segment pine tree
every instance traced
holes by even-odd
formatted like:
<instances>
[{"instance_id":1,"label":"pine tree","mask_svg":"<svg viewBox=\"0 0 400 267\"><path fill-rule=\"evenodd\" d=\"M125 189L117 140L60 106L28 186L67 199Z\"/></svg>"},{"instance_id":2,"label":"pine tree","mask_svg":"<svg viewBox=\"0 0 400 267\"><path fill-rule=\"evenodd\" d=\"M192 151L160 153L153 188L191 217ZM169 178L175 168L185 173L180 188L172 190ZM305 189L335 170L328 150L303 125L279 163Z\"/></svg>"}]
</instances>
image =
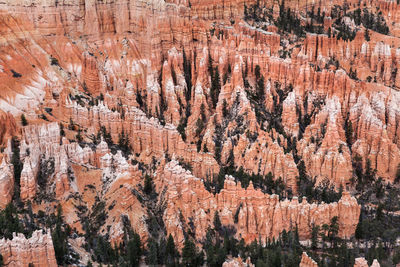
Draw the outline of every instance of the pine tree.
<instances>
[{"instance_id":1,"label":"pine tree","mask_svg":"<svg viewBox=\"0 0 400 267\"><path fill-rule=\"evenodd\" d=\"M366 28L364 35L366 41L369 42L370 40L369 30L367 29Z\"/></svg>"},{"instance_id":2,"label":"pine tree","mask_svg":"<svg viewBox=\"0 0 400 267\"><path fill-rule=\"evenodd\" d=\"M254 73L255 73L256 80L258 80L260 78L261 74L260 66L258 65L256 65Z\"/></svg>"},{"instance_id":3,"label":"pine tree","mask_svg":"<svg viewBox=\"0 0 400 267\"><path fill-rule=\"evenodd\" d=\"M176 248L175 245L174 240L171 234L170 233L167 240L165 256L166 256L166 262L165 262L167 266L175 266L176 258L178 257L178 253Z\"/></svg>"},{"instance_id":4,"label":"pine tree","mask_svg":"<svg viewBox=\"0 0 400 267\"><path fill-rule=\"evenodd\" d=\"M335 248L336 247L338 231L339 231L338 217L336 216L334 216L331 220L329 227L328 236L329 237L333 247Z\"/></svg>"},{"instance_id":5,"label":"pine tree","mask_svg":"<svg viewBox=\"0 0 400 267\"><path fill-rule=\"evenodd\" d=\"M140 236L136 233L133 233L133 238L128 241L127 250L127 254L129 265L135 267L135 266L139 266L140 259L142 254L142 248Z\"/></svg>"},{"instance_id":6,"label":"pine tree","mask_svg":"<svg viewBox=\"0 0 400 267\"><path fill-rule=\"evenodd\" d=\"M79 127L78 132L76 136L76 140L77 138L78 143L82 143L83 139L83 138L81 134L81 130Z\"/></svg>"},{"instance_id":7,"label":"pine tree","mask_svg":"<svg viewBox=\"0 0 400 267\"><path fill-rule=\"evenodd\" d=\"M60 129L60 136L65 136L64 126L61 122L59 125Z\"/></svg>"},{"instance_id":8,"label":"pine tree","mask_svg":"<svg viewBox=\"0 0 400 267\"><path fill-rule=\"evenodd\" d=\"M148 195L149 195L153 192L154 184L151 176L150 175L146 175L145 178L144 187L143 191Z\"/></svg>"},{"instance_id":9,"label":"pine tree","mask_svg":"<svg viewBox=\"0 0 400 267\"><path fill-rule=\"evenodd\" d=\"M217 231L220 231L222 226L222 224L220 220L219 213L217 210L214 215L214 219L213 221L214 225L214 229Z\"/></svg>"},{"instance_id":10,"label":"pine tree","mask_svg":"<svg viewBox=\"0 0 400 267\"><path fill-rule=\"evenodd\" d=\"M56 224L55 228L52 233L52 236L55 253L56 258L58 265L62 265L66 263L67 263L68 247L67 235L66 234L63 228L63 223L62 208L60 204L57 207Z\"/></svg>"},{"instance_id":11,"label":"pine tree","mask_svg":"<svg viewBox=\"0 0 400 267\"><path fill-rule=\"evenodd\" d=\"M190 266L188 267L195 266L199 266L197 262L196 248L194 243L190 240L187 238L184 243L184 246L182 250L182 262L184 266Z\"/></svg>"},{"instance_id":12,"label":"pine tree","mask_svg":"<svg viewBox=\"0 0 400 267\"><path fill-rule=\"evenodd\" d=\"M344 127L345 129L345 135L347 143L350 149L351 149L353 137L353 130L352 123L348 118L347 120L346 118Z\"/></svg>"},{"instance_id":13,"label":"pine tree","mask_svg":"<svg viewBox=\"0 0 400 267\"><path fill-rule=\"evenodd\" d=\"M16 199L19 199L19 193L20 179L23 166L23 164L20 158L20 144L19 140L15 137L14 136L11 140L11 146L13 154L12 155L11 162L13 166L14 174L14 178L15 192L13 197Z\"/></svg>"},{"instance_id":14,"label":"pine tree","mask_svg":"<svg viewBox=\"0 0 400 267\"><path fill-rule=\"evenodd\" d=\"M214 69L213 76L211 76L212 80L212 82L210 90L211 98L213 106L213 108L215 108L217 104L221 88L220 77L218 66Z\"/></svg>"},{"instance_id":15,"label":"pine tree","mask_svg":"<svg viewBox=\"0 0 400 267\"><path fill-rule=\"evenodd\" d=\"M22 114L21 117L21 122L23 126L27 126L28 124L28 123L24 114Z\"/></svg>"},{"instance_id":16,"label":"pine tree","mask_svg":"<svg viewBox=\"0 0 400 267\"><path fill-rule=\"evenodd\" d=\"M263 101L265 93L264 94L265 85L264 78L265 77L261 76L260 79L257 80L256 89L258 100Z\"/></svg>"},{"instance_id":17,"label":"pine tree","mask_svg":"<svg viewBox=\"0 0 400 267\"><path fill-rule=\"evenodd\" d=\"M148 242L148 253L146 257L146 263L150 265L155 266L158 264L158 246L157 242L153 239L151 238Z\"/></svg>"},{"instance_id":18,"label":"pine tree","mask_svg":"<svg viewBox=\"0 0 400 267\"><path fill-rule=\"evenodd\" d=\"M311 240L312 242L311 247L313 250L317 249L318 245L319 226L313 225L312 228L312 235Z\"/></svg>"}]
</instances>

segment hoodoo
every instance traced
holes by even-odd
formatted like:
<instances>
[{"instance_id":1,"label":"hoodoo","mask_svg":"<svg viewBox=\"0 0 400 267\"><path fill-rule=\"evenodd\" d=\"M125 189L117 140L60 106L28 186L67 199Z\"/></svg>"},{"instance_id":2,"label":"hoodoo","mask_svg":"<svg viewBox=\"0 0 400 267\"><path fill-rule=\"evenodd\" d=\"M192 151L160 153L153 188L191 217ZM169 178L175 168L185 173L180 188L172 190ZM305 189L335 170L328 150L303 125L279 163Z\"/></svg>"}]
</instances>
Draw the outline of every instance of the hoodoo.
<instances>
[{"instance_id":1,"label":"hoodoo","mask_svg":"<svg viewBox=\"0 0 400 267\"><path fill-rule=\"evenodd\" d=\"M335 0L331 1L277 0L4 0L0 2L0 266L265 266L393 266L399 263L400 187L400 4L392 0Z\"/></svg>"}]
</instances>

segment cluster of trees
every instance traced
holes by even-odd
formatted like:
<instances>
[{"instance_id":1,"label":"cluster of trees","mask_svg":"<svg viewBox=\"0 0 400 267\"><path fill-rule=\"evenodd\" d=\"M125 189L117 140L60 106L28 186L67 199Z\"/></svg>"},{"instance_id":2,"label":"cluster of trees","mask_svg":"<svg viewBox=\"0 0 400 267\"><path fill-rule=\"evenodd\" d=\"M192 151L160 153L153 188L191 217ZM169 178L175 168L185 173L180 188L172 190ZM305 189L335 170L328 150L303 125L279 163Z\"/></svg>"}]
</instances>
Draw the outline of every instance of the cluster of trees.
<instances>
[{"instance_id":1,"label":"cluster of trees","mask_svg":"<svg viewBox=\"0 0 400 267\"><path fill-rule=\"evenodd\" d=\"M35 230L43 228L51 229L53 244L55 251L56 260L59 265L76 263L77 255L71 253L67 239L71 233L71 229L68 225L63 223L62 210L60 204L57 208L57 215L52 214L49 216L45 216L44 212L40 211L37 215L33 213L30 201L28 201L25 207L17 207L12 203L8 204L4 210L0 211L0 238L12 239L14 233L21 233L25 235L25 237L29 238Z\"/></svg>"},{"instance_id":2,"label":"cluster of trees","mask_svg":"<svg viewBox=\"0 0 400 267\"><path fill-rule=\"evenodd\" d=\"M272 9L267 9L263 8L260 4L260 1L257 1L256 3L249 6L248 7L245 3L244 6L244 20L248 21L252 20L256 22L261 22L272 21L273 19L272 13L273 13Z\"/></svg>"},{"instance_id":3,"label":"cluster of trees","mask_svg":"<svg viewBox=\"0 0 400 267\"><path fill-rule=\"evenodd\" d=\"M186 107L183 107L182 101L178 97L178 101L180 105L180 113L182 113L182 109L184 108L185 112L184 116L181 117L179 124L177 128L177 129L181 136L184 142L186 139L186 132L185 132L187 124L188 119L191 113L191 104L190 104L192 88L192 67L190 58L188 58L185 52L185 50L183 50L183 66L184 74L186 85L185 93ZM196 58L196 53L194 50L194 58Z\"/></svg>"},{"instance_id":4,"label":"cluster of trees","mask_svg":"<svg viewBox=\"0 0 400 267\"><path fill-rule=\"evenodd\" d=\"M62 265L72 263L69 254L69 250L68 237L71 233L71 229L68 224L64 224L63 220L62 209L61 205L58 205L57 209L57 213L55 221L55 226L52 230L52 237L55 254L58 265Z\"/></svg>"},{"instance_id":5,"label":"cluster of trees","mask_svg":"<svg viewBox=\"0 0 400 267\"><path fill-rule=\"evenodd\" d=\"M20 223L16 207L11 203L9 204L8 204L4 210L0 211L0 239L4 238L8 239L12 239L13 233L22 233L24 232L24 228L22 224Z\"/></svg>"},{"instance_id":6,"label":"cluster of trees","mask_svg":"<svg viewBox=\"0 0 400 267\"><path fill-rule=\"evenodd\" d=\"M125 133L124 129L123 128L120 134L119 133L118 145L118 149L121 150L121 151L125 157L127 157L131 154L132 148L130 142L129 135Z\"/></svg>"},{"instance_id":7,"label":"cluster of trees","mask_svg":"<svg viewBox=\"0 0 400 267\"><path fill-rule=\"evenodd\" d=\"M202 102L200 109L200 117L197 119L196 124L196 130L195 135L197 139L198 137L197 148L198 153L201 149L202 138L201 134L205 128L206 126L206 120L205 107L203 103Z\"/></svg>"},{"instance_id":8,"label":"cluster of trees","mask_svg":"<svg viewBox=\"0 0 400 267\"><path fill-rule=\"evenodd\" d=\"M374 258L378 259L383 266L392 266L400 263L400 248L397 243L397 240L400 236L400 218L396 212L400 210L400 190L397 184L386 183L376 175L376 170L371 167L371 162L367 160L364 168L362 167L361 158L357 156L353 162L353 166L356 177L356 185L358 202L361 204L361 212L359 222L355 231L355 235L360 253L364 254L370 264Z\"/></svg>"},{"instance_id":9,"label":"cluster of trees","mask_svg":"<svg viewBox=\"0 0 400 267\"><path fill-rule=\"evenodd\" d=\"M240 181L242 188L247 188L251 181L254 187L260 189L265 193L272 194L277 194L282 198L287 197L291 197L292 195L291 189L286 187L284 182L281 177L276 180L270 171L267 175L252 174L248 173L241 167L237 170L232 166L228 167L220 168L220 172L211 179L203 181L208 192L219 193L221 189L223 189L226 174L234 177L238 183Z\"/></svg>"},{"instance_id":10,"label":"cluster of trees","mask_svg":"<svg viewBox=\"0 0 400 267\"><path fill-rule=\"evenodd\" d=\"M353 12L349 14L351 18L353 18L356 25L358 25L358 26L362 24L365 28L381 33L387 35L389 32L389 27L388 27L384 18L381 11L380 10L377 14L371 12L367 9L365 8L361 11L360 7Z\"/></svg>"},{"instance_id":11,"label":"cluster of trees","mask_svg":"<svg viewBox=\"0 0 400 267\"><path fill-rule=\"evenodd\" d=\"M215 108L218 102L218 98L221 90L221 80L218 67L217 65L214 69L213 67L211 54L209 51L208 64L209 64L208 69L211 79L210 95L212 103L212 107Z\"/></svg>"},{"instance_id":12,"label":"cluster of trees","mask_svg":"<svg viewBox=\"0 0 400 267\"><path fill-rule=\"evenodd\" d=\"M305 164L303 160L300 160L297 166L298 167L299 175L297 178L298 194L301 197L306 197L309 202L317 201L318 202L324 201L326 203L337 202L341 198L343 189L341 186L337 192L334 185L329 182L329 180L325 180L315 187L316 180L311 178L306 172Z\"/></svg>"},{"instance_id":13,"label":"cluster of trees","mask_svg":"<svg viewBox=\"0 0 400 267\"><path fill-rule=\"evenodd\" d=\"M285 8L285 3L283 0L280 5L280 11L279 16L275 21L273 18L273 9L267 9L261 6L259 0L255 4L248 6L245 3L244 10L244 18L246 21L263 22L270 22L277 26L281 33L291 33L301 37L305 35L305 29L302 25L300 18L289 8Z\"/></svg>"},{"instance_id":14,"label":"cluster of trees","mask_svg":"<svg viewBox=\"0 0 400 267\"><path fill-rule=\"evenodd\" d=\"M355 39L356 34L356 30L350 29L352 28L348 25L344 23L344 19L343 17L339 17L334 23L337 34L335 31L333 35L333 36L337 36L336 37L339 41L341 39L345 41L351 41Z\"/></svg>"},{"instance_id":15,"label":"cluster of trees","mask_svg":"<svg viewBox=\"0 0 400 267\"><path fill-rule=\"evenodd\" d=\"M117 266L128 266L137 267L140 263L145 251L140 237L136 232L132 232L128 235L131 236L119 245L114 248L108 240L109 236L101 236L101 235L96 238L96 245L93 250L92 260L102 264Z\"/></svg>"},{"instance_id":16,"label":"cluster of trees","mask_svg":"<svg viewBox=\"0 0 400 267\"><path fill-rule=\"evenodd\" d=\"M149 239L147 247L147 251L145 251L146 256L145 259L146 263L150 265L164 265L172 267L179 265L179 260L180 256L179 252L176 247L174 240L171 234L166 238L168 239L162 238L158 241L152 238ZM188 248L192 244L185 244L186 250L185 254L187 254L189 250Z\"/></svg>"},{"instance_id":17,"label":"cluster of trees","mask_svg":"<svg viewBox=\"0 0 400 267\"><path fill-rule=\"evenodd\" d=\"M316 13L313 5L311 9L307 14L310 19L305 22L291 9L285 7L285 1L281 1L280 6L279 14L278 18L274 21L273 14L273 9L261 6L259 0L255 4L248 6L245 3L244 10L244 20L248 21L261 22L269 22L275 25L278 29L280 33L286 33L293 34L299 37L305 37L306 32L322 34L324 31L323 23L325 15L325 12L321 12L319 7ZM263 27L265 30L265 25Z\"/></svg>"},{"instance_id":18,"label":"cluster of trees","mask_svg":"<svg viewBox=\"0 0 400 267\"><path fill-rule=\"evenodd\" d=\"M11 147L12 151L11 164L13 165L14 179L14 192L13 199L17 201L18 203L20 200L20 179L23 166L23 164L20 158L20 142L17 137L13 136L11 140Z\"/></svg>"},{"instance_id":19,"label":"cluster of trees","mask_svg":"<svg viewBox=\"0 0 400 267\"><path fill-rule=\"evenodd\" d=\"M41 199L50 199L50 197L46 189L47 183L54 173L55 169L55 161L54 157L49 157L47 160L43 155L40 159L39 166L39 171L37 175L37 181L38 189L39 189L35 198L36 201L40 202Z\"/></svg>"}]
</instances>

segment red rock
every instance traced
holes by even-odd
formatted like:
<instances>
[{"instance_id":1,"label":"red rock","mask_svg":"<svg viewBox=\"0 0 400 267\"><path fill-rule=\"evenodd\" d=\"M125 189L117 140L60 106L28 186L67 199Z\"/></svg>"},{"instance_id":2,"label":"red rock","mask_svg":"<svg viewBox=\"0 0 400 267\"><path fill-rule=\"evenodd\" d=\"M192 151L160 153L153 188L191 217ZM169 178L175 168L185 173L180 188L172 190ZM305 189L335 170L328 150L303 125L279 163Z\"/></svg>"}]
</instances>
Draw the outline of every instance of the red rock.
<instances>
[{"instance_id":1,"label":"red rock","mask_svg":"<svg viewBox=\"0 0 400 267\"><path fill-rule=\"evenodd\" d=\"M3 264L8 267L27 266L32 263L34 266L47 267L56 267L57 263L55 257L52 239L50 233L44 234L43 235L42 230L38 230L32 233L32 237L27 240L23 234L14 235L12 240L6 240L4 239L0 240L0 253L3 258Z\"/></svg>"},{"instance_id":2,"label":"red rock","mask_svg":"<svg viewBox=\"0 0 400 267\"><path fill-rule=\"evenodd\" d=\"M234 258L226 260L222 265L222 267L254 267L254 263L253 265L251 262L249 257L246 261L243 261L239 256L238 258Z\"/></svg>"},{"instance_id":3,"label":"red rock","mask_svg":"<svg viewBox=\"0 0 400 267\"><path fill-rule=\"evenodd\" d=\"M0 166L0 197L1 195L0 204L0 209L4 209L7 205L7 204L11 202L14 191L14 178L13 167L12 165L7 163L4 158L3 158L2 162Z\"/></svg>"},{"instance_id":4,"label":"red rock","mask_svg":"<svg viewBox=\"0 0 400 267\"><path fill-rule=\"evenodd\" d=\"M218 210L222 224L227 225L235 225L237 230L236 237L243 238L248 243L260 237L262 242L269 238L276 238L284 230L290 230L297 226L299 230L300 239L310 238L312 224L321 225L330 222L331 217L338 216L340 229L338 234L343 237L349 237L353 235L358 222L360 208L355 199L345 192L338 203L324 204L309 204L304 198L300 204L296 197L291 200L280 201L277 195L268 195L254 189L251 183L247 189L243 189L239 183L235 183L232 177L226 177L224 187L219 194L214 195L205 190L203 182L186 171L173 160L166 165L157 182L158 190L166 190L167 208L164 214L164 219L168 233L171 233L178 244L182 245L184 240L182 230L187 226L189 218L194 222L196 239L201 240L205 235L208 226L212 224L214 213ZM234 216L238 211L238 222L234 223ZM179 214L183 215L184 221L180 220Z\"/></svg>"},{"instance_id":5,"label":"red rock","mask_svg":"<svg viewBox=\"0 0 400 267\"><path fill-rule=\"evenodd\" d=\"M306 252L303 252L301 260L299 267L318 267L318 265L313 259L308 256Z\"/></svg>"},{"instance_id":6,"label":"red rock","mask_svg":"<svg viewBox=\"0 0 400 267\"><path fill-rule=\"evenodd\" d=\"M366 258L356 258L355 261L354 267L368 267L368 262L364 259ZM375 258L371 266L372 267L380 267L380 264L379 263Z\"/></svg>"}]
</instances>

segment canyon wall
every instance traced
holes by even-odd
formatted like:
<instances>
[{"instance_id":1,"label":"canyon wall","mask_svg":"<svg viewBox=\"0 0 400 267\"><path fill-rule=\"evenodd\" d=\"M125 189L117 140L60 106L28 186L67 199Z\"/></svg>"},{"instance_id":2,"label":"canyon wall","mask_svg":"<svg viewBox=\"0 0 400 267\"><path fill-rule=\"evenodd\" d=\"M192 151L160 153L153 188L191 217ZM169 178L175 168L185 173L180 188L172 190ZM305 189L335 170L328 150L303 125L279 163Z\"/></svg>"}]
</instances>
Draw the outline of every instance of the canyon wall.
<instances>
[{"instance_id":1,"label":"canyon wall","mask_svg":"<svg viewBox=\"0 0 400 267\"><path fill-rule=\"evenodd\" d=\"M194 226L193 232L198 240L202 240L205 236L207 229L213 222L215 213L218 212L222 224L226 226L235 226L237 239L243 238L247 244L258 238L263 242L268 239L277 238L283 230L289 231L298 228L300 239L306 239L310 238L312 226L317 225L329 224L334 215L338 217L339 227L339 237L350 237L354 232L357 225L360 212L360 207L355 199L345 192L338 203L324 204L309 204L304 198L300 203L296 196L291 200L279 200L279 196L265 194L253 187L251 182L247 189L242 188L240 182L235 182L234 177L226 177L224 187L221 192L214 195L206 190L201 179L192 176L190 172L182 168L177 161L173 160L166 164L158 179L157 184L160 191L166 190L166 201L167 207L164 213L164 219L168 233L171 233L178 244L183 244L184 238L184 231L188 231L189 220Z\"/></svg>"},{"instance_id":2,"label":"canyon wall","mask_svg":"<svg viewBox=\"0 0 400 267\"><path fill-rule=\"evenodd\" d=\"M33 264L33 266L46 267L54 267L58 266L56 261L55 256L52 239L50 233L42 233L42 230L38 230L32 233L32 237L27 239L23 234L14 235L12 240L6 240L4 239L0 240L0 253L3 258L3 264L8 267L27 266L30 264Z\"/></svg>"},{"instance_id":3,"label":"canyon wall","mask_svg":"<svg viewBox=\"0 0 400 267\"><path fill-rule=\"evenodd\" d=\"M79 233L85 233L83 222L101 204L108 213L97 233L116 245L123 242L127 223L145 242L150 235L148 221L157 205L166 204L160 215L167 233L171 234L181 249L187 231L192 231L199 242L203 239L217 211L224 227L235 226L235 237L249 243L256 239L277 238L281 232L298 229L301 240L310 239L312 225L329 224L333 217L338 216L340 238L349 238L354 234L360 213L360 206L354 197L355 163L359 159L364 168L368 163L385 182L394 182L400 163L400 79L399 5L394 2L342 0L314 3L324 14L324 31L335 27L334 6L347 4L351 12L365 3L374 11L379 7L389 26L390 36L371 31L369 41L365 36L365 27L359 25L354 40L344 40L332 34L306 33L301 37L287 36L275 25L264 25L244 19L245 10L258 2L276 19L280 15L279 4L269 1L161 0L63 0L2 0L0 8L0 210L17 197L32 202L35 211L53 212L56 204L62 204L66 222ZM221 192L211 193L205 185L227 170L263 176L271 174L275 182L281 177L285 190L295 196L290 199L264 193L251 183L245 189L234 176L226 175ZM303 161L306 175L318 184L327 182L336 188L347 187L340 200L329 204L298 199L298 182ZM309 1L284 1L298 15L308 21ZM146 177L153 177L158 197L153 201L144 191ZM12 241L1 241L9 247L5 263L11 264L12 243L31 243L18 234ZM300 266L315 266L315 262L304 253ZM240 259L230 259L223 266L247 265ZM29 261L36 255L35 248L24 254ZM42 240L47 239L35 232L33 240ZM355 265L364 266L361 259Z\"/></svg>"}]
</instances>

